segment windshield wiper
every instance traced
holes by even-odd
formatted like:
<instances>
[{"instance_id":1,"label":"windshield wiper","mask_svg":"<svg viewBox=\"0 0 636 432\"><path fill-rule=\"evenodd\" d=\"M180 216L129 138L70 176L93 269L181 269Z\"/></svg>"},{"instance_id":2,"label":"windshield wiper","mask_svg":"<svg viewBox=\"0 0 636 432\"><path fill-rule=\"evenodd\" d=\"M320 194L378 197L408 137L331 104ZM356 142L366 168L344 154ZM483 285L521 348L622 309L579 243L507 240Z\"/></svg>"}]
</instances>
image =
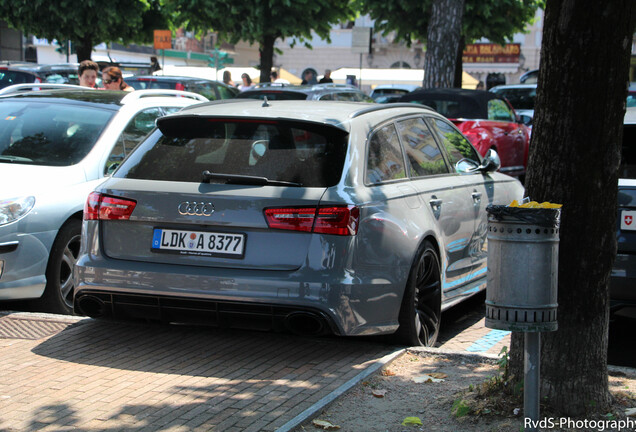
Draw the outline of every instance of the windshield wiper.
<instances>
[{"instance_id":1,"label":"windshield wiper","mask_svg":"<svg viewBox=\"0 0 636 432\"><path fill-rule=\"evenodd\" d=\"M206 169L202 174L202 182L208 182L213 179L220 180L225 180L226 184L260 185L290 186L300 187L303 184L299 183L275 180L271 180L265 177L257 176L242 175L218 173L213 173Z\"/></svg>"},{"instance_id":2,"label":"windshield wiper","mask_svg":"<svg viewBox=\"0 0 636 432\"><path fill-rule=\"evenodd\" d=\"M33 162L33 160L25 157L14 156L8 155L0 155L0 161L15 162Z\"/></svg>"}]
</instances>

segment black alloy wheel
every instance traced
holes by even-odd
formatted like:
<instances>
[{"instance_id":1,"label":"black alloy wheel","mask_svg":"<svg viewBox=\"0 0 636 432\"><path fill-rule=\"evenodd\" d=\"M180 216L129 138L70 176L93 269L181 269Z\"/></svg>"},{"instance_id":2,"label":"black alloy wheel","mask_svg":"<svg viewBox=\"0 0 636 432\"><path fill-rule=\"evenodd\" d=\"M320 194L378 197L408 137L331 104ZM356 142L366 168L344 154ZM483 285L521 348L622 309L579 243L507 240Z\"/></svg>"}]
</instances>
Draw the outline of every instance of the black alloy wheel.
<instances>
[{"instance_id":1,"label":"black alloy wheel","mask_svg":"<svg viewBox=\"0 0 636 432\"><path fill-rule=\"evenodd\" d=\"M44 294L41 300L44 306L48 312L67 314L72 314L73 310L74 283L73 278L73 268L78 258L81 241L81 221L77 220L69 220L60 230L53 245L49 259L46 275L47 282Z\"/></svg>"},{"instance_id":2,"label":"black alloy wheel","mask_svg":"<svg viewBox=\"0 0 636 432\"><path fill-rule=\"evenodd\" d=\"M440 262L437 252L429 241L425 241L415 261L410 273L401 307L399 319L400 326L396 334L398 342L412 346L434 346L439 334L441 318L441 275Z\"/></svg>"}]
</instances>

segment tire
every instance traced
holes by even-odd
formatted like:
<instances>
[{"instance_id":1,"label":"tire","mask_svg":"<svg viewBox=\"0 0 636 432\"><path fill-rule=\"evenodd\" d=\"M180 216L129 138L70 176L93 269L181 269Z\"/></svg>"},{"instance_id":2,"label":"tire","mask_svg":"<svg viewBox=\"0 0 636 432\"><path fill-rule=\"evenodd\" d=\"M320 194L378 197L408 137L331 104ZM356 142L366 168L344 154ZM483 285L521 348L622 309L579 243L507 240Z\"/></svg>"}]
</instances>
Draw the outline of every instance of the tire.
<instances>
[{"instance_id":1,"label":"tire","mask_svg":"<svg viewBox=\"0 0 636 432\"><path fill-rule=\"evenodd\" d=\"M429 241L425 241L419 251L410 272L401 306L399 317L399 327L395 335L396 342L410 346L424 346L433 347L438 338L441 319L441 276L440 261L437 252Z\"/></svg>"},{"instance_id":2,"label":"tire","mask_svg":"<svg viewBox=\"0 0 636 432\"><path fill-rule=\"evenodd\" d=\"M47 312L66 314L73 314L73 298L74 292L73 271L73 267L77 260L80 248L81 232L81 221L76 219L71 219L64 224L60 230L55 240L50 254L46 272L46 279L47 281L44 294L41 299L42 304Z\"/></svg>"}]
</instances>

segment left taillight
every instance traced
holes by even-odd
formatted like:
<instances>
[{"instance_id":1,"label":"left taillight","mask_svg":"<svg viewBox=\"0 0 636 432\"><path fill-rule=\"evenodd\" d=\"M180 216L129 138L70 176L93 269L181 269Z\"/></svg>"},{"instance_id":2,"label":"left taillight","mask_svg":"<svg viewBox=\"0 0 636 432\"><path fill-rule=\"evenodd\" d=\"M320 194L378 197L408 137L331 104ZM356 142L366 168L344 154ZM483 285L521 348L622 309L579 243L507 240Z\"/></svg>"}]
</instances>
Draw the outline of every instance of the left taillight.
<instances>
[{"instance_id":1,"label":"left taillight","mask_svg":"<svg viewBox=\"0 0 636 432\"><path fill-rule=\"evenodd\" d=\"M359 218L359 209L355 206L334 206L330 207L278 208L266 208L264 212L269 228L288 230L347 236L351 236L357 233Z\"/></svg>"},{"instance_id":2,"label":"left taillight","mask_svg":"<svg viewBox=\"0 0 636 432\"><path fill-rule=\"evenodd\" d=\"M136 201L128 199L101 194L93 191L88 197L84 209L84 220L128 220L136 205Z\"/></svg>"}]
</instances>

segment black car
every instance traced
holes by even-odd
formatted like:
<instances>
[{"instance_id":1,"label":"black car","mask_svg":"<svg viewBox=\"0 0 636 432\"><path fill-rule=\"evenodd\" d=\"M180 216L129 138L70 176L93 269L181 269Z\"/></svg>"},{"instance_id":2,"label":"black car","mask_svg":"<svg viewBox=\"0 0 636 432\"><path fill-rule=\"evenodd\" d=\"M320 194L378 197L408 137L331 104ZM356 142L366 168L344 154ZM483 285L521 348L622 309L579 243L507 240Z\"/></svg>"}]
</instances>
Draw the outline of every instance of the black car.
<instances>
[{"instance_id":1,"label":"black car","mask_svg":"<svg viewBox=\"0 0 636 432\"><path fill-rule=\"evenodd\" d=\"M616 312L627 307L636 307L636 146L636 107L627 108L624 123L622 152L618 190L617 235L618 248L611 275L610 290L611 311Z\"/></svg>"},{"instance_id":2,"label":"black car","mask_svg":"<svg viewBox=\"0 0 636 432\"><path fill-rule=\"evenodd\" d=\"M52 64L44 65L32 63L18 63L0 66L0 89L14 84L33 83L41 83L39 82L62 84L79 84L78 69L78 64L74 63Z\"/></svg>"},{"instance_id":3,"label":"black car","mask_svg":"<svg viewBox=\"0 0 636 432\"><path fill-rule=\"evenodd\" d=\"M240 92L236 88L217 81L194 77L170 76L136 75L136 76L124 78L125 82L137 90L146 89L170 89L186 91L201 94L210 100L229 99L234 97Z\"/></svg>"},{"instance_id":4,"label":"black car","mask_svg":"<svg viewBox=\"0 0 636 432\"><path fill-rule=\"evenodd\" d=\"M254 88L240 93L237 98L264 99L266 96L268 100L319 100L359 102L374 102L374 100L356 87L348 85L335 84L295 85L275 84L266 84L258 85Z\"/></svg>"}]
</instances>

